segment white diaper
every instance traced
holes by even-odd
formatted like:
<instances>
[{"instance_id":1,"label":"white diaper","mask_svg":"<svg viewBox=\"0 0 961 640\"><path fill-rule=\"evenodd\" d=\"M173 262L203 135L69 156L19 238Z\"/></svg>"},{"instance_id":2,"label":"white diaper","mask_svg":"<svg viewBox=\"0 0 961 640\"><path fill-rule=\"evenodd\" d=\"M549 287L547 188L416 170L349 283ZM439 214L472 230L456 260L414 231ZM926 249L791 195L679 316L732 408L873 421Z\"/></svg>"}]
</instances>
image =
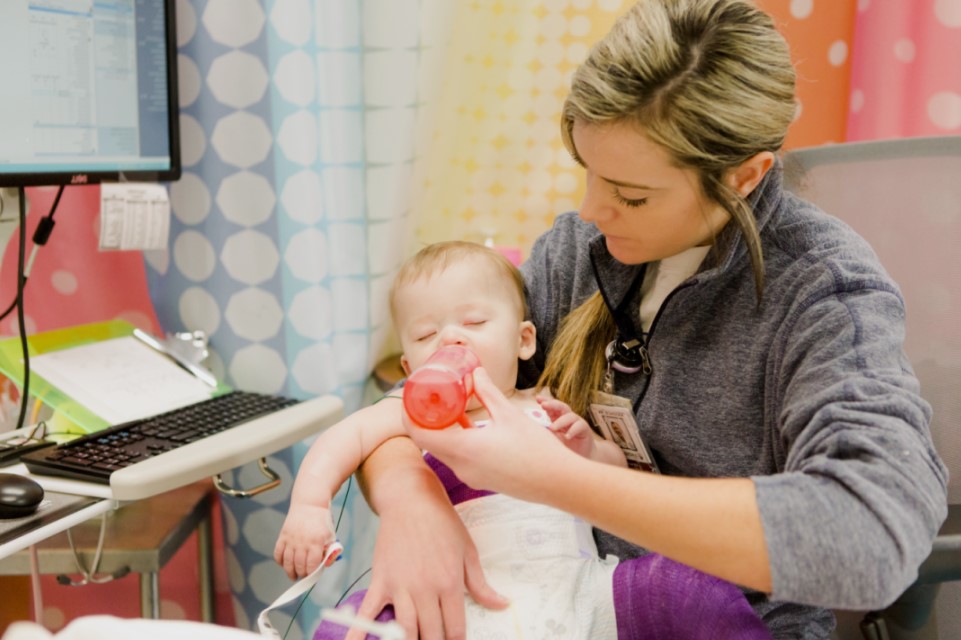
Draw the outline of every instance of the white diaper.
<instances>
[{"instance_id":1,"label":"white diaper","mask_svg":"<svg viewBox=\"0 0 961 640\"><path fill-rule=\"evenodd\" d=\"M511 606L501 611L489 610L467 599L467 633L472 640L516 639L535 640L551 638L576 639L617 638L612 585L612 575L617 561L606 562L598 558L590 525L576 517L553 508L495 494L463 502L455 507L470 533L477 548L487 580L496 591L511 600Z\"/></svg>"}]
</instances>

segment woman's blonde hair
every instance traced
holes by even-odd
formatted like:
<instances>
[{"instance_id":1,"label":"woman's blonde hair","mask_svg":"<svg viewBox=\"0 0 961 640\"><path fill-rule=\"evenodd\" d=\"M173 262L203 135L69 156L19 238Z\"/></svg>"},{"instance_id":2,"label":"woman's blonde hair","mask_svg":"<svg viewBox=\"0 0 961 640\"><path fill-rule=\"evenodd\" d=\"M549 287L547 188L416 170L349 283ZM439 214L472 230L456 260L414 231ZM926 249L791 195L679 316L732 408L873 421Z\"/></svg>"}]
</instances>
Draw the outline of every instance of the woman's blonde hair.
<instances>
[{"instance_id":1,"label":"woman's blonde hair","mask_svg":"<svg viewBox=\"0 0 961 640\"><path fill-rule=\"evenodd\" d=\"M759 304L763 293L764 267L759 234L750 204L724 181L730 171L761 151L779 151L796 112L795 75L787 44L769 17L748 0L640 0L618 19L608 35L595 45L573 76L571 91L562 108L561 134L571 154L578 157L571 135L575 121L588 124L633 123L668 152L678 167L695 170L704 196L724 208L737 226L750 254ZM539 385L551 388L582 414L590 391L600 383L605 368L594 343L610 341L617 332L599 292L568 315L554 341Z\"/></svg>"}]
</instances>

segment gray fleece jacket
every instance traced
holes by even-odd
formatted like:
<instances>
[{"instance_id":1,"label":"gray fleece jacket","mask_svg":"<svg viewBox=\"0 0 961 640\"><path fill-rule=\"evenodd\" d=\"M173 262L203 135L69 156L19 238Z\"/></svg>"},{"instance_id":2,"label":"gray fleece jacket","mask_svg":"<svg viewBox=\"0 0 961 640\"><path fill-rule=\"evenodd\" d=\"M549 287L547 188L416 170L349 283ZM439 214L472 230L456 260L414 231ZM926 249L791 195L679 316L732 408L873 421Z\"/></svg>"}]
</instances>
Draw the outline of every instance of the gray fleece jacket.
<instances>
[{"instance_id":1,"label":"gray fleece jacket","mask_svg":"<svg viewBox=\"0 0 961 640\"><path fill-rule=\"evenodd\" d=\"M782 189L779 164L752 194L766 268L763 302L759 307L748 252L736 225L729 224L695 275L677 287L662 304L647 339L652 373L616 374L614 391L633 400L640 432L653 451L662 473L695 477L752 477L772 567L773 594L747 594L777 638L827 638L834 625L833 615L823 608L872 609L891 603L913 580L946 513L947 471L934 451L928 427L931 413L903 351L905 309L901 295L867 243L843 223ZM531 318L537 328L538 354L522 372L519 386L532 386L563 317L597 290L595 268L608 300L615 305L627 298L640 337L639 294L629 286L642 266L626 266L611 258L597 229L571 213L558 216L552 229L539 238L522 270L527 284ZM598 530L599 551L627 558L644 551Z\"/></svg>"}]
</instances>

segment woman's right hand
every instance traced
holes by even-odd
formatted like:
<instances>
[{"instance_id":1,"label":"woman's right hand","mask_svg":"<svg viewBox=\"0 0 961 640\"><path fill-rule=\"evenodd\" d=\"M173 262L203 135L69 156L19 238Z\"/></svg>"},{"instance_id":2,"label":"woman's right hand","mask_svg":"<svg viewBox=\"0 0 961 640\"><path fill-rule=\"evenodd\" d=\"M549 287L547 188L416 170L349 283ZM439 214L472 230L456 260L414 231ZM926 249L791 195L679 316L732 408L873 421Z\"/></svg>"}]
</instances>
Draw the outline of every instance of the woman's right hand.
<instances>
[{"instance_id":1,"label":"woman's right hand","mask_svg":"<svg viewBox=\"0 0 961 640\"><path fill-rule=\"evenodd\" d=\"M407 637L428 640L448 638L453 640L465 638L465 589L481 605L498 610L509 604L486 583L473 541L448 500L438 479L421 459L417 465L400 465L381 474L367 473L373 505L380 515L380 526L374 552L372 578L366 595L357 613L360 618L371 620L388 604L393 605L397 622L404 628ZM402 446L417 451L406 438L396 438L382 445L381 449ZM364 632L352 629L345 640L363 640Z\"/></svg>"}]
</instances>

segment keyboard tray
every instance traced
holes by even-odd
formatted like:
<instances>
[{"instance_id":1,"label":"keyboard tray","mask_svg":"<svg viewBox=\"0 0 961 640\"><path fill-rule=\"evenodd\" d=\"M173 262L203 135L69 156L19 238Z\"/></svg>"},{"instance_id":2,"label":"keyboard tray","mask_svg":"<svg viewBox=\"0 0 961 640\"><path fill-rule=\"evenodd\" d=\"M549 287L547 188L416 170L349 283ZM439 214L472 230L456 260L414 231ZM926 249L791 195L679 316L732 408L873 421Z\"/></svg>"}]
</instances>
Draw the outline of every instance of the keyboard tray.
<instances>
[{"instance_id":1,"label":"keyboard tray","mask_svg":"<svg viewBox=\"0 0 961 640\"><path fill-rule=\"evenodd\" d=\"M137 500L161 493L251 462L271 454L318 433L342 417L342 402L335 396L322 396L302 402L276 397L236 391L156 416L115 426L61 445L25 455L22 460L32 474L64 477L109 485L114 498L120 500ZM190 418L198 413L215 414L216 424L212 433L203 433L191 428L201 421ZM78 463L74 453L97 447L106 448L95 463ZM258 415L246 415L234 405L264 401ZM137 456L131 461L119 460L120 456L110 455L114 450ZM179 422L181 433L170 433ZM257 413L257 408L245 411Z\"/></svg>"}]
</instances>

